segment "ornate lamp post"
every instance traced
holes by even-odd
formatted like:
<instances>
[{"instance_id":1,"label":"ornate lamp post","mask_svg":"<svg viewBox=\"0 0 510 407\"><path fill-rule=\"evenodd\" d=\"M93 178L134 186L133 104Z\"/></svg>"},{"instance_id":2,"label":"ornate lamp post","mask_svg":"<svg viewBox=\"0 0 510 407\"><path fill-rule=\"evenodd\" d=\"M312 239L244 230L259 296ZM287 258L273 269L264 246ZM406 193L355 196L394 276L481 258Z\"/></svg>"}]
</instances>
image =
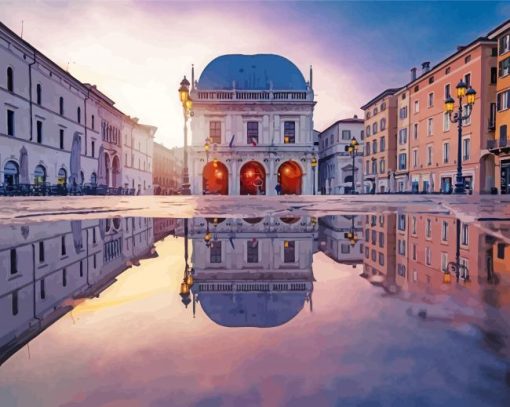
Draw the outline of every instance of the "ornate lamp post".
<instances>
[{"instance_id":1,"label":"ornate lamp post","mask_svg":"<svg viewBox=\"0 0 510 407\"><path fill-rule=\"evenodd\" d=\"M315 173L318 163L317 159L315 155L313 155L311 161L311 165L313 173L313 195L316 195L316 188Z\"/></svg>"},{"instance_id":2,"label":"ornate lamp post","mask_svg":"<svg viewBox=\"0 0 510 407\"><path fill-rule=\"evenodd\" d=\"M194 283L193 274L192 276L193 271L190 268L188 262L188 219L184 219L184 248L185 266L183 280L180 286L180 294L183 304L187 307L191 301L190 296L190 290Z\"/></svg>"},{"instance_id":3,"label":"ornate lamp post","mask_svg":"<svg viewBox=\"0 0 510 407\"><path fill-rule=\"evenodd\" d=\"M184 154L181 193L183 195L191 195L189 179L188 162L188 142L187 121L191 114L192 105L192 101L189 95L189 90L190 82L186 79L186 75L180 83L179 94L180 100L182 104L184 117Z\"/></svg>"},{"instance_id":4,"label":"ornate lamp post","mask_svg":"<svg viewBox=\"0 0 510 407\"><path fill-rule=\"evenodd\" d=\"M350 229L349 231L344 233L344 238L345 238L350 241L349 242L351 246L355 246L356 244L359 240L359 238L356 233L354 221L355 220L355 216L353 216L351 220L352 220L352 224Z\"/></svg>"},{"instance_id":5,"label":"ornate lamp post","mask_svg":"<svg viewBox=\"0 0 510 407\"><path fill-rule=\"evenodd\" d=\"M458 140L457 163L457 171L454 192L456 194L465 194L465 187L462 172L462 133L463 121L470 117L474 103L475 103L476 91L470 86L468 90L466 85L462 80L457 84L456 88L458 100L458 109L457 113L453 114L455 101L450 95L445 101L445 110L448 114L449 118L452 123L457 123L458 131ZM463 102L464 96L466 99L467 107L465 115L463 113L464 107Z\"/></svg>"},{"instance_id":6,"label":"ornate lamp post","mask_svg":"<svg viewBox=\"0 0 510 407\"><path fill-rule=\"evenodd\" d=\"M349 145L345 146L345 151L349 153L352 157L353 162L352 163L352 194L356 194L355 181L355 159L359 148L359 144L355 137L353 137Z\"/></svg>"},{"instance_id":7,"label":"ornate lamp post","mask_svg":"<svg viewBox=\"0 0 510 407\"><path fill-rule=\"evenodd\" d=\"M456 231L455 262L448 263L447 268L443 275L443 284L451 284L452 274L455 274L456 279L457 284L462 274L464 284L469 284L471 281L469 274L469 270L465 264L461 264L460 259L460 249L461 227L461 221L458 219L456 219Z\"/></svg>"}]
</instances>

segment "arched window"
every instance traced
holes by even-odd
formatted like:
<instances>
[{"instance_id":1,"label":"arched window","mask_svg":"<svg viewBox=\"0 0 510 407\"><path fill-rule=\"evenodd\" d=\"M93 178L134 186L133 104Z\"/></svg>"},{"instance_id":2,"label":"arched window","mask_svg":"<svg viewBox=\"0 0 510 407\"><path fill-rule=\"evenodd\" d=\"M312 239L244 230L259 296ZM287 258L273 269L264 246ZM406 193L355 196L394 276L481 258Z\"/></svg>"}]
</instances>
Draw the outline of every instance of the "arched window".
<instances>
[{"instance_id":1,"label":"arched window","mask_svg":"<svg viewBox=\"0 0 510 407\"><path fill-rule=\"evenodd\" d=\"M7 162L4 167L4 184L9 186L18 185L19 183L19 167L17 163L13 161L7 161Z\"/></svg>"},{"instance_id":2,"label":"arched window","mask_svg":"<svg viewBox=\"0 0 510 407\"><path fill-rule=\"evenodd\" d=\"M34 184L36 185L40 185L45 183L46 181L46 170L43 165L38 165L35 167L34 174Z\"/></svg>"},{"instance_id":3,"label":"arched window","mask_svg":"<svg viewBox=\"0 0 510 407\"><path fill-rule=\"evenodd\" d=\"M77 119L78 123L81 123L81 109L79 106L77 109Z\"/></svg>"},{"instance_id":4,"label":"arched window","mask_svg":"<svg viewBox=\"0 0 510 407\"><path fill-rule=\"evenodd\" d=\"M13 69L10 67L8 67L7 70L7 88L9 92L13 92L14 90L14 86Z\"/></svg>"},{"instance_id":5,"label":"arched window","mask_svg":"<svg viewBox=\"0 0 510 407\"><path fill-rule=\"evenodd\" d=\"M95 117L93 114L91 117L91 121L92 129L95 130Z\"/></svg>"},{"instance_id":6,"label":"arched window","mask_svg":"<svg viewBox=\"0 0 510 407\"><path fill-rule=\"evenodd\" d=\"M65 98L61 97L59 99L59 111L60 115L64 115L64 99Z\"/></svg>"},{"instance_id":7,"label":"arched window","mask_svg":"<svg viewBox=\"0 0 510 407\"><path fill-rule=\"evenodd\" d=\"M41 84L37 84L36 91L37 95L36 96L36 103L39 105L41 105L42 99L42 91Z\"/></svg>"},{"instance_id":8,"label":"arched window","mask_svg":"<svg viewBox=\"0 0 510 407\"><path fill-rule=\"evenodd\" d=\"M91 176L90 180L91 184L96 184L97 182L97 176L95 172L94 171L91 175Z\"/></svg>"},{"instance_id":9,"label":"arched window","mask_svg":"<svg viewBox=\"0 0 510 407\"><path fill-rule=\"evenodd\" d=\"M380 121L380 129L381 131L385 130L386 124L386 120L387 119L383 118Z\"/></svg>"},{"instance_id":10,"label":"arched window","mask_svg":"<svg viewBox=\"0 0 510 407\"><path fill-rule=\"evenodd\" d=\"M378 127L377 122L374 122L372 126L372 133L375 134L377 133L378 129Z\"/></svg>"}]
</instances>

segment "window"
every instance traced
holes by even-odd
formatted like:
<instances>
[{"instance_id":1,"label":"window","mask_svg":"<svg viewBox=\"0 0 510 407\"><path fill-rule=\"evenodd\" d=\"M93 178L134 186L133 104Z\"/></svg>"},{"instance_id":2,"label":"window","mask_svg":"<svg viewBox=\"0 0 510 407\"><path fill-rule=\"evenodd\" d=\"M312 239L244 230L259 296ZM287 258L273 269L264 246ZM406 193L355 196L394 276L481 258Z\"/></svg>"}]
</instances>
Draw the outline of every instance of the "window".
<instances>
[{"instance_id":1,"label":"window","mask_svg":"<svg viewBox=\"0 0 510 407\"><path fill-rule=\"evenodd\" d=\"M366 162L366 173L369 174L370 174L370 162L368 159Z\"/></svg>"},{"instance_id":2,"label":"window","mask_svg":"<svg viewBox=\"0 0 510 407\"><path fill-rule=\"evenodd\" d=\"M40 84L37 84L36 89L36 103L39 105L41 105L42 101L42 89Z\"/></svg>"},{"instance_id":3,"label":"window","mask_svg":"<svg viewBox=\"0 0 510 407\"><path fill-rule=\"evenodd\" d=\"M372 163L372 174L377 174L377 160L373 160Z\"/></svg>"},{"instance_id":4,"label":"window","mask_svg":"<svg viewBox=\"0 0 510 407\"><path fill-rule=\"evenodd\" d=\"M380 121L380 130L383 131L385 130L386 126L386 119L382 118Z\"/></svg>"},{"instance_id":5,"label":"window","mask_svg":"<svg viewBox=\"0 0 510 407\"><path fill-rule=\"evenodd\" d=\"M398 217L398 224L397 226L399 231L405 231L406 227L406 215L404 214L399 214Z\"/></svg>"},{"instance_id":6,"label":"window","mask_svg":"<svg viewBox=\"0 0 510 407\"><path fill-rule=\"evenodd\" d=\"M398 247L397 245L398 250L398 254L401 255L405 256L406 254L406 244L405 240L399 239L398 242Z\"/></svg>"},{"instance_id":7,"label":"window","mask_svg":"<svg viewBox=\"0 0 510 407\"><path fill-rule=\"evenodd\" d=\"M372 230L371 233L371 243L374 245L376 245L377 239L377 232L374 230Z\"/></svg>"},{"instance_id":8,"label":"window","mask_svg":"<svg viewBox=\"0 0 510 407\"><path fill-rule=\"evenodd\" d=\"M434 93L429 93L428 96L428 108L433 107L434 103Z\"/></svg>"},{"instance_id":9,"label":"window","mask_svg":"<svg viewBox=\"0 0 510 407\"><path fill-rule=\"evenodd\" d=\"M430 247L426 247L425 252L425 261L426 265L431 265L431 251Z\"/></svg>"},{"instance_id":10,"label":"window","mask_svg":"<svg viewBox=\"0 0 510 407\"><path fill-rule=\"evenodd\" d=\"M349 130L342 130L342 140L351 140L351 131Z\"/></svg>"},{"instance_id":11,"label":"window","mask_svg":"<svg viewBox=\"0 0 510 407\"><path fill-rule=\"evenodd\" d=\"M443 163L448 163L449 161L450 146L449 142L445 142L443 145Z\"/></svg>"},{"instance_id":12,"label":"window","mask_svg":"<svg viewBox=\"0 0 510 407\"><path fill-rule=\"evenodd\" d=\"M247 144L250 144L257 145L259 140L259 123L255 121L251 121L247 122Z\"/></svg>"},{"instance_id":13,"label":"window","mask_svg":"<svg viewBox=\"0 0 510 407\"><path fill-rule=\"evenodd\" d=\"M502 92L497 95L497 110L500 111L510 108L510 89L506 91Z\"/></svg>"},{"instance_id":14,"label":"window","mask_svg":"<svg viewBox=\"0 0 510 407\"><path fill-rule=\"evenodd\" d=\"M470 138L464 138L463 141L462 145L463 155L463 161L469 160L470 158L471 142Z\"/></svg>"},{"instance_id":15,"label":"window","mask_svg":"<svg viewBox=\"0 0 510 407\"><path fill-rule=\"evenodd\" d=\"M451 95L451 89L450 84L446 84L444 88L444 99L446 99L450 97Z\"/></svg>"},{"instance_id":16,"label":"window","mask_svg":"<svg viewBox=\"0 0 510 407\"><path fill-rule=\"evenodd\" d=\"M371 128L372 127L368 126L366 128L366 135L367 137L371 135Z\"/></svg>"},{"instance_id":17,"label":"window","mask_svg":"<svg viewBox=\"0 0 510 407\"><path fill-rule=\"evenodd\" d=\"M489 117L489 129L495 129L496 125L496 103L492 103L490 104Z\"/></svg>"},{"instance_id":18,"label":"window","mask_svg":"<svg viewBox=\"0 0 510 407\"><path fill-rule=\"evenodd\" d=\"M413 135L414 133L414 139L416 140L418 137L418 123L415 123L414 126L414 130Z\"/></svg>"},{"instance_id":19,"label":"window","mask_svg":"<svg viewBox=\"0 0 510 407\"><path fill-rule=\"evenodd\" d=\"M399 170L405 170L407 167L407 154L405 153L400 153L398 157L399 161Z\"/></svg>"},{"instance_id":20,"label":"window","mask_svg":"<svg viewBox=\"0 0 510 407\"><path fill-rule=\"evenodd\" d=\"M448 237L449 225L447 221L443 221L442 223L441 234L441 239L443 242L447 242L448 241Z\"/></svg>"},{"instance_id":21,"label":"window","mask_svg":"<svg viewBox=\"0 0 510 407\"><path fill-rule=\"evenodd\" d=\"M258 246L258 242L257 240L253 240L251 241L247 241L247 263L258 263L259 261L259 257L258 252L259 254Z\"/></svg>"},{"instance_id":22,"label":"window","mask_svg":"<svg viewBox=\"0 0 510 407\"><path fill-rule=\"evenodd\" d=\"M399 143L400 145L404 145L407 144L407 128L403 128L399 130Z\"/></svg>"},{"instance_id":23,"label":"window","mask_svg":"<svg viewBox=\"0 0 510 407\"><path fill-rule=\"evenodd\" d=\"M380 142L380 146L379 148L380 152L384 152L385 150L385 137L381 137Z\"/></svg>"},{"instance_id":24,"label":"window","mask_svg":"<svg viewBox=\"0 0 510 407\"><path fill-rule=\"evenodd\" d=\"M18 291L14 291L12 294L12 315L17 315L19 311L18 300Z\"/></svg>"},{"instance_id":25,"label":"window","mask_svg":"<svg viewBox=\"0 0 510 407\"><path fill-rule=\"evenodd\" d=\"M94 131L95 129L95 117L93 114L91 117L91 126Z\"/></svg>"},{"instance_id":26,"label":"window","mask_svg":"<svg viewBox=\"0 0 510 407\"><path fill-rule=\"evenodd\" d=\"M412 249L412 258L415 262L417 259L417 248L416 244L413 244Z\"/></svg>"},{"instance_id":27,"label":"window","mask_svg":"<svg viewBox=\"0 0 510 407\"><path fill-rule=\"evenodd\" d=\"M97 240L96 242L96 230L94 226L92 229L92 243L95 244L96 244Z\"/></svg>"},{"instance_id":28,"label":"window","mask_svg":"<svg viewBox=\"0 0 510 407\"><path fill-rule=\"evenodd\" d=\"M212 143L219 144L221 143L221 122L219 121L211 121L210 124L209 132L209 136L210 138Z\"/></svg>"},{"instance_id":29,"label":"window","mask_svg":"<svg viewBox=\"0 0 510 407\"><path fill-rule=\"evenodd\" d=\"M368 141L366 144L366 155L370 155L371 151L370 147L370 143Z\"/></svg>"},{"instance_id":30,"label":"window","mask_svg":"<svg viewBox=\"0 0 510 407\"><path fill-rule=\"evenodd\" d=\"M432 147L433 146L429 145L427 147L427 164L428 166L432 165Z\"/></svg>"},{"instance_id":31,"label":"window","mask_svg":"<svg viewBox=\"0 0 510 407\"><path fill-rule=\"evenodd\" d=\"M384 266L384 255L383 253L379 253L378 257L379 263L382 266Z\"/></svg>"},{"instance_id":32,"label":"window","mask_svg":"<svg viewBox=\"0 0 510 407\"><path fill-rule=\"evenodd\" d=\"M59 113L60 115L64 115L64 99L65 98L61 97L59 99Z\"/></svg>"},{"instance_id":33,"label":"window","mask_svg":"<svg viewBox=\"0 0 510 407\"><path fill-rule=\"evenodd\" d=\"M414 105L414 109L415 113L418 113L419 111L419 101L415 101Z\"/></svg>"},{"instance_id":34,"label":"window","mask_svg":"<svg viewBox=\"0 0 510 407\"><path fill-rule=\"evenodd\" d=\"M17 273L18 271L17 258L17 254L16 249L10 249L10 274L12 275Z\"/></svg>"},{"instance_id":35,"label":"window","mask_svg":"<svg viewBox=\"0 0 510 407\"><path fill-rule=\"evenodd\" d=\"M404 119L407 118L407 106L403 106L405 107L400 108L399 113L399 117L400 119Z\"/></svg>"},{"instance_id":36,"label":"window","mask_svg":"<svg viewBox=\"0 0 510 407\"><path fill-rule=\"evenodd\" d=\"M428 118L427 125L427 135L430 136L433 134L433 118Z\"/></svg>"},{"instance_id":37,"label":"window","mask_svg":"<svg viewBox=\"0 0 510 407\"><path fill-rule=\"evenodd\" d=\"M469 233L468 225L464 223L462 223L461 226L461 244L467 246L469 243Z\"/></svg>"},{"instance_id":38,"label":"window","mask_svg":"<svg viewBox=\"0 0 510 407\"><path fill-rule=\"evenodd\" d=\"M64 130L62 129L60 129L60 135L59 133L60 141L60 149L64 149Z\"/></svg>"},{"instance_id":39,"label":"window","mask_svg":"<svg viewBox=\"0 0 510 407\"><path fill-rule=\"evenodd\" d=\"M418 151L419 150L415 149L413 151L413 168L417 168L418 164Z\"/></svg>"},{"instance_id":40,"label":"window","mask_svg":"<svg viewBox=\"0 0 510 407\"><path fill-rule=\"evenodd\" d=\"M372 133L375 134L378 132L378 123L376 122L375 121L372 125Z\"/></svg>"},{"instance_id":41,"label":"window","mask_svg":"<svg viewBox=\"0 0 510 407\"><path fill-rule=\"evenodd\" d=\"M468 88L471 86L471 73L470 75L469 73L464 76L464 81L465 83Z\"/></svg>"},{"instance_id":42,"label":"window","mask_svg":"<svg viewBox=\"0 0 510 407\"><path fill-rule=\"evenodd\" d=\"M15 134L15 115L14 111L10 110L7 110L7 134L10 136L14 136Z\"/></svg>"},{"instance_id":43,"label":"window","mask_svg":"<svg viewBox=\"0 0 510 407\"><path fill-rule=\"evenodd\" d=\"M445 70L445 75L449 74L451 72L451 68L449 67L448 66Z\"/></svg>"},{"instance_id":44,"label":"window","mask_svg":"<svg viewBox=\"0 0 510 407\"><path fill-rule=\"evenodd\" d=\"M443 131L449 131L450 127L450 117L448 113L446 112L444 112L443 115Z\"/></svg>"},{"instance_id":45,"label":"window","mask_svg":"<svg viewBox=\"0 0 510 407\"><path fill-rule=\"evenodd\" d=\"M66 255L66 242L65 235L64 235L62 236L61 237L61 255L64 256Z\"/></svg>"},{"instance_id":46,"label":"window","mask_svg":"<svg viewBox=\"0 0 510 407\"><path fill-rule=\"evenodd\" d=\"M397 271L400 276L405 277L406 273L406 266L402 264L398 264L397 267Z\"/></svg>"},{"instance_id":47,"label":"window","mask_svg":"<svg viewBox=\"0 0 510 407\"><path fill-rule=\"evenodd\" d=\"M448 271L448 254L446 253L441 253L441 270L444 272Z\"/></svg>"},{"instance_id":48,"label":"window","mask_svg":"<svg viewBox=\"0 0 510 407\"><path fill-rule=\"evenodd\" d=\"M499 38L499 55L501 55L509 51L510 49L510 33Z\"/></svg>"},{"instance_id":49,"label":"window","mask_svg":"<svg viewBox=\"0 0 510 407\"><path fill-rule=\"evenodd\" d=\"M496 84L497 80L497 68L495 67L491 67L490 72L490 83L492 84Z\"/></svg>"},{"instance_id":50,"label":"window","mask_svg":"<svg viewBox=\"0 0 510 407\"><path fill-rule=\"evenodd\" d=\"M286 241L288 240L284 241L284 263L294 263L295 261L295 241Z\"/></svg>"},{"instance_id":51,"label":"window","mask_svg":"<svg viewBox=\"0 0 510 407\"><path fill-rule=\"evenodd\" d=\"M77 122L80 123L81 123L81 109L79 106L77 109Z\"/></svg>"},{"instance_id":52,"label":"window","mask_svg":"<svg viewBox=\"0 0 510 407\"><path fill-rule=\"evenodd\" d=\"M425 232L426 238L431 238L432 230L432 224L431 219L426 219Z\"/></svg>"},{"instance_id":53,"label":"window","mask_svg":"<svg viewBox=\"0 0 510 407\"><path fill-rule=\"evenodd\" d=\"M502 61L499 62L499 77L503 77L509 74L510 72L510 56Z\"/></svg>"},{"instance_id":54,"label":"window","mask_svg":"<svg viewBox=\"0 0 510 407\"><path fill-rule=\"evenodd\" d=\"M469 116L462 120L462 125L465 126L471 124L471 115L469 115L469 111L473 108L468 106L468 105L464 105L466 106L463 106L463 116Z\"/></svg>"},{"instance_id":55,"label":"window","mask_svg":"<svg viewBox=\"0 0 510 407\"><path fill-rule=\"evenodd\" d=\"M95 141L92 140L91 143L91 155L93 159L95 156Z\"/></svg>"},{"instance_id":56,"label":"window","mask_svg":"<svg viewBox=\"0 0 510 407\"><path fill-rule=\"evenodd\" d=\"M37 143L42 143L42 136L43 138L42 132L42 128L43 124L41 120L40 122L38 119L36 127L37 129Z\"/></svg>"},{"instance_id":57,"label":"window","mask_svg":"<svg viewBox=\"0 0 510 407\"><path fill-rule=\"evenodd\" d=\"M10 92L14 92L14 84L13 69L10 67L8 67L7 70L7 90Z\"/></svg>"},{"instance_id":58,"label":"window","mask_svg":"<svg viewBox=\"0 0 510 407\"><path fill-rule=\"evenodd\" d=\"M373 110L373 115L377 115L378 111L378 110L376 106Z\"/></svg>"},{"instance_id":59,"label":"window","mask_svg":"<svg viewBox=\"0 0 510 407\"><path fill-rule=\"evenodd\" d=\"M416 233L417 219L414 215L412 218L411 227L411 232L414 236Z\"/></svg>"},{"instance_id":60,"label":"window","mask_svg":"<svg viewBox=\"0 0 510 407\"><path fill-rule=\"evenodd\" d=\"M377 257L377 253L376 251L372 249L371 253L371 257L372 261L376 261Z\"/></svg>"},{"instance_id":61,"label":"window","mask_svg":"<svg viewBox=\"0 0 510 407\"><path fill-rule=\"evenodd\" d=\"M428 83L430 84L434 83L434 77L432 76L430 77L429 78Z\"/></svg>"},{"instance_id":62,"label":"window","mask_svg":"<svg viewBox=\"0 0 510 407\"><path fill-rule=\"evenodd\" d=\"M383 159L382 158L379 162L379 169L380 174L383 174L385 171L385 160Z\"/></svg>"},{"instance_id":63,"label":"window","mask_svg":"<svg viewBox=\"0 0 510 407\"><path fill-rule=\"evenodd\" d=\"M377 140L374 140L372 143L372 150L375 155L378 151L377 144Z\"/></svg>"},{"instance_id":64,"label":"window","mask_svg":"<svg viewBox=\"0 0 510 407\"><path fill-rule=\"evenodd\" d=\"M211 243L210 252L210 263L215 263L215 264L223 262L222 261L222 242L220 241L215 241Z\"/></svg>"},{"instance_id":65,"label":"window","mask_svg":"<svg viewBox=\"0 0 510 407\"><path fill-rule=\"evenodd\" d=\"M39 244L39 261L40 263L44 263L45 261L45 248L44 241L40 241Z\"/></svg>"},{"instance_id":66,"label":"window","mask_svg":"<svg viewBox=\"0 0 510 407\"><path fill-rule=\"evenodd\" d=\"M367 111L366 114L366 119L368 119L372 116L371 115L370 111Z\"/></svg>"},{"instance_id":67,"label":"window","mask_svg":"<svg viewBox=\"0 0 510 407\"><path fill-rule=\"evenodd\" d=\"M369 254L370 252L368 247L366 245L364 249L365 253L365 258L369 259L367 258L369 258Z\"/></svg>"},{"instance_id":68,"label":"window","mask_svg":"<svg viewBox=\"0 0 510 407\"><path fill-rule=\"evenodd\" d=\"M380 110L383 111L386 109L386 104L384 101L381 105Z\"/></svg>"},{"instance_id":69,"label":"window","mask_svg":"<svg viewBox=\"0 0 510 407\"><path fill-rule=\"evenodd\" d=\"M348 244L341 244L341 253L344 254L349 254L350 252L350 245Z\"/></svg>"},{"instance_id":70,"label":"window","mask_svg":"<svg viewBox=\"0 0 510 407\"><path fill-rule=\"evenodd\" d=\"M505 259L505 244L503 243L498 243L497 248L497 258L500 259Z\"/></svg>"},{"instance_id":71,"label":"window","mask_svg":"<svg viewBox=\"0 0 510 407\"><path fill-rule=\"evenodd\" d=\"M469 63L471 60L471 55L467 55L464 59L465 63Z\"/></svg>"},{"instance_id":72,"label":"window","mask_svg":"<svg viewBox=\"0 0 510 407\"><path fill-rule=\"evenodd\" d=\"M285 121L284 124L284 143L287 144L294 144L295 142L295 122L293 121Z\"/></svg>"},{"instance_id":73,"label":"window","mask_svg":"<svg viewBox=\"0 0 510 407\"><path fill-rule=\"evenodd\" d=\"M384 248L385 240L384 238L385 236L383 232L379 232L379 246L380 248Z\"/></svg>"},{"instance_id":74,"label":"window","mask_svg":"<svg viewBox=\"0 0 510 407\"><path fill-rule=\"evenodd\" d=\"M45 281L44 278L40 280L40 298L44 300L46 297L45 285Z\"/></svg>"}]
</instances>

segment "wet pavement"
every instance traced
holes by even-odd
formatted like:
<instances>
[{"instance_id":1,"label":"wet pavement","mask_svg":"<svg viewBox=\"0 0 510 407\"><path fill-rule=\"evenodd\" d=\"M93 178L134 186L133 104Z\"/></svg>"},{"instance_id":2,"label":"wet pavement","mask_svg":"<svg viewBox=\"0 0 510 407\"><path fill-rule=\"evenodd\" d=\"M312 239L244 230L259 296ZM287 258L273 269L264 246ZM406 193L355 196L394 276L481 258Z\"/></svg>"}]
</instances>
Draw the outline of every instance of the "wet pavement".
<instances>
[{"instance_id":1,"label":"wet pavement","mask_svg":"<svg viewBox=\"0 0 510 407\"><path fill-rule=\"evenodd\" d=\"M159 197L151 200L98 198L51 201L51 205L11 200L2 201L0 236L0 395L0 406L139 406L195 405L199 406L446 405L501 406L510 405L510 205L499 197L399 197L316 197L269 199L240 199Z\"/></svg>"}]
</instances>

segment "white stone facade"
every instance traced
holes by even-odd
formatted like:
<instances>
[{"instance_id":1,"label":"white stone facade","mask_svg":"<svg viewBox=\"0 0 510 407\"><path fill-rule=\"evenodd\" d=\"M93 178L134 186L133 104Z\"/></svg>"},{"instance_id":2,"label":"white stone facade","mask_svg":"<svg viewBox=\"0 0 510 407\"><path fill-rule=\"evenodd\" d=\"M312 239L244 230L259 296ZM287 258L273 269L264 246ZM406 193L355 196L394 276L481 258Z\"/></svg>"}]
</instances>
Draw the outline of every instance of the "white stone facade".
<instances>
[{"instance_id":1,"label":"white stone facade","mask_svg":"<svg viewBox=\"0 0 510 407\"><path fill-rule=\"evenodd\" d=\"M275 55L262 55L246 56L226 55L213 60L203 72L198 82L193 84L191 95L194 104L191 125L192 133L189 166L191 189L193 194L209 193L235 195L252 194L277 195L278 183L282 194L312 194L314 178L311 162L314 155L313 136L313 122L314 94L309 82L305 82L301 73L290 61ZM222 65L222 70L215 69L215 65L223 62L228 67L234 67L241 72L246 72L248 61L254 69L253 75L248 80L244 75L228 77L232 70ZM262 80L258 74L274 62L282 64L281 70ZM287 81L277 77L283 72L294 80ZM204 149L207 141L210 147L208 155ZM220 72L215 76L211 71ZM228 76L223 78L222 71Z\"/></svg>"},{"instance_id":2,"label":"white stone facade","mask_svg":"<svg viewBox=\"0 0 510 407\"><path fill-rule=\"evenodd\" d=\"M362 193L362 176L363 154L364 139L363 120L356 117L352 118L339 120L318 135L319 149L319 184L318 191L324 195L333 195L351 193L352 187L352 176L353 160L351 155L345 151L345 147L349 145L353 137L358 141L359 145L357 154L355 158L354 173L354 179L356 186L356 191Z\"/></svg>"}]
</instances>

